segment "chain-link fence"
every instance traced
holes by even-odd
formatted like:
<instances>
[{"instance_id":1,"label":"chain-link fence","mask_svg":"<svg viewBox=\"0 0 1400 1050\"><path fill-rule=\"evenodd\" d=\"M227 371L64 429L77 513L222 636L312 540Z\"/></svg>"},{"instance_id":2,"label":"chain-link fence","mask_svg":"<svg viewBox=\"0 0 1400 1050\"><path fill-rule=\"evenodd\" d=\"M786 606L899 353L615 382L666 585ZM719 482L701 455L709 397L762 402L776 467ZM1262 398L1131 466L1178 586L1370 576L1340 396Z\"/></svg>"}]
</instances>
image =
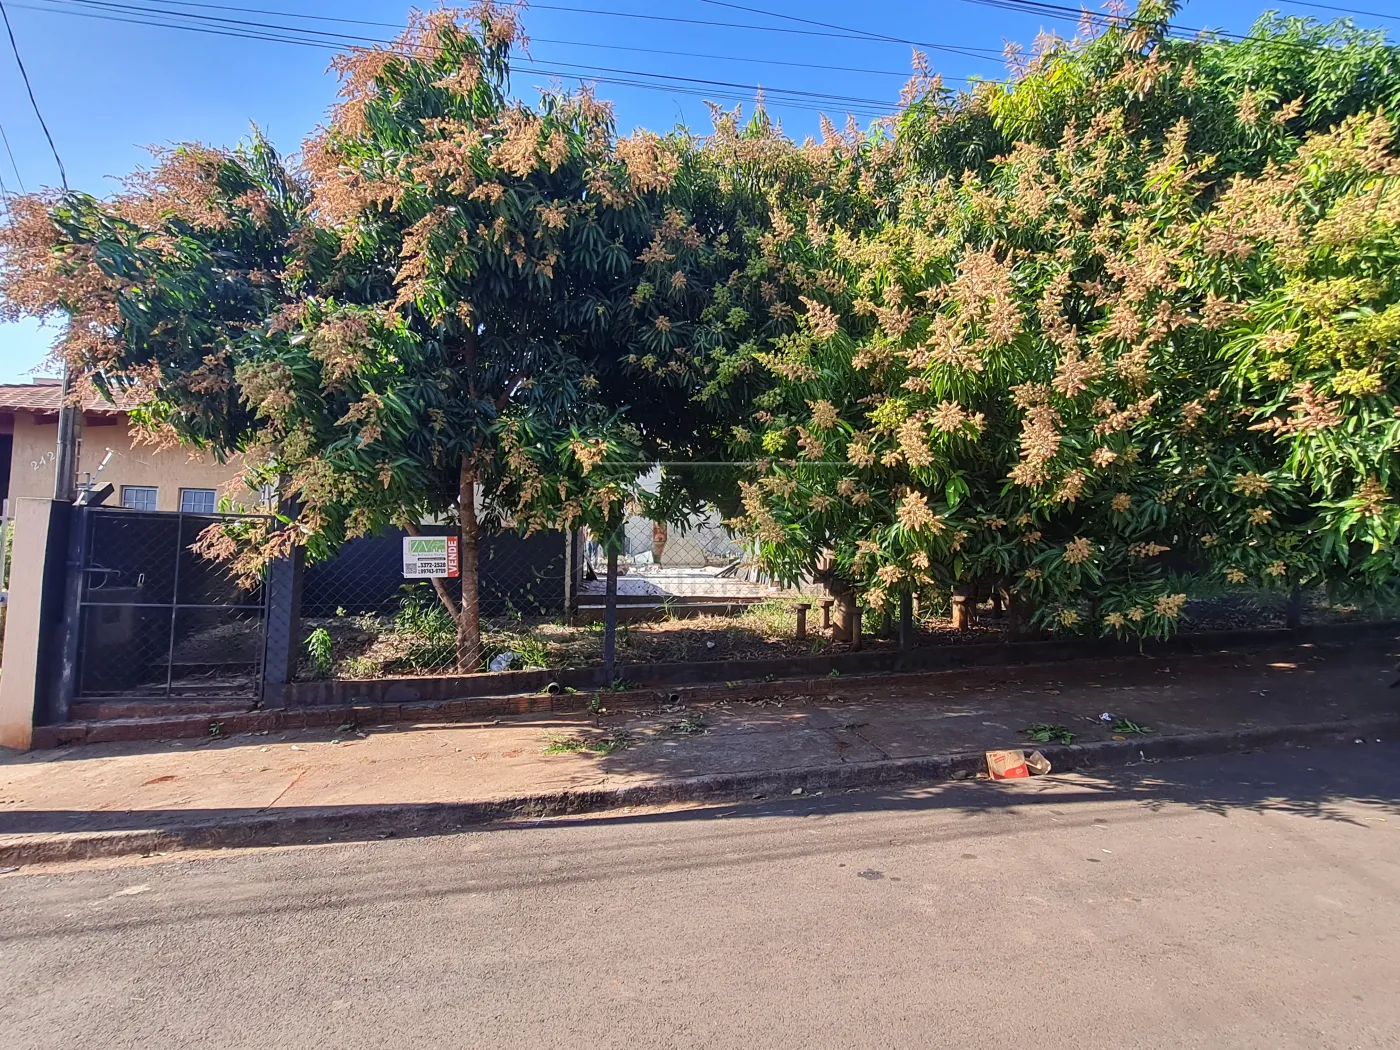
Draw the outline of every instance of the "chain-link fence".
<instances>
[{"instance_id":1,"label":"chain-link fence","mask_svg":"<svg viewBox=\"0 0 1400 1050\"><path fill-rule=\"evenodd\" d=\"M852 595L835 599L818 578L786 586L766 576L749 549L710 511L681 522L657 523L636 512L627 518L611 559L601 539L586 532L488 533L479 538L475 587L455 548L455 527L440 526L353 540L333 559L305 568L294 635L296 678L361 680L513 670L607 667L610 637L613 665L624 677L627 666L759 660L901 647L1002 641L1030 635L992 593L955 596L930 592L861 623ZM74 700L143 699L258 700L269 644L268 586L240 584L226 562L196 553L196 541L211 525L268 524L267 518L143 512L114 508L86 508L77 512L76 673L71 695ZM1293 603L1284 595L1238 593L1187 603L1180 627L1189 632L1375 620L1393 617L1395 610L1330 602L1322 594L1306 593ZM465 629L463 607L475 592L479 633Z\"/></svg>"},{"instance_id":2,"label":"chain-link fence","mask_svg":"<svg viewBox=\"0 0 1400 1050\"><path fill-rule=\"evenodd\" d=\"M405 533L392 533L348 542L334 559L308 566L303 585L299 677L360 679L532 668L560 669L604 663L608 559L601 538L583 532L539 532L526 537L507 532L480 536L477 580L480 642L475 648L462 629L463 565L451 576L428 580L405 577ZM803 600L803 588L783 587L765 576L745 546L724 526L716 509L675 524L655 523L639 513L630 513L621 532L616 562L617 660L624 663L735 659L812 652L812 638L797 638L795 601ZM455 537L456 528L421 526L421 538Z\"/></svg>"},{"instance_id":3,"label":"chain-link fence","mask_svg":"<svg viewBox=\"0 0 1400 1050\"><path fill-rule=\"evenodd\" d=\"M545 650L526 641L532 632L546 625L563 625L568 618L570 539L560 532L543 532L524 537L509 533L487 534L479 537L475 594L480 636L475 645L464 626L463 595L471 596L470 573L463 571L454 528L425 525L411 536L400 531L353 540L343 546L335 558L308 566L303 581L301 612L304 642L299 671L300 678L336 677L358 679L472 672L491 667L544 666ZM406 544L436 552L446 545L423 542L440 539L452 542L452 576L417 577Z\"/></svg>"},{"instance_id":4,"label":"chain-link fence","mask_svg":"<svg viewBox=\"0 0 1400 1050\"><path fill-rule=\"evenodd\" d=\"M462 575L435 580L403 578L403 534L355 540L336 559L308 567L304 584L298 678L358 679L472 673L486 670L567 669L607 664L608 556L599 536L550 532L523 538L509 533L482 537L479 560L480 639L476 646L464 643L460 630ZM636 513L627 519L616 560L614 656L615 666L755 660L901 647L1000 642L1034 637L1037 632L1015 618L996 593L962 596L927 594L883 615L857 619L855 640L841 616L854 614L813 578L785 587L765 575L748 549L710 512L679 525L655 523ZM1322 594L1307 593L1292 609L1286 595L1246 592L1188 602L1179 626L1183 633L1226 630L1374 620L1393 616L1395 611L1331 602ZM443 537L451 530L424 527L422 532Z\"/></svg>"}]
</instances>

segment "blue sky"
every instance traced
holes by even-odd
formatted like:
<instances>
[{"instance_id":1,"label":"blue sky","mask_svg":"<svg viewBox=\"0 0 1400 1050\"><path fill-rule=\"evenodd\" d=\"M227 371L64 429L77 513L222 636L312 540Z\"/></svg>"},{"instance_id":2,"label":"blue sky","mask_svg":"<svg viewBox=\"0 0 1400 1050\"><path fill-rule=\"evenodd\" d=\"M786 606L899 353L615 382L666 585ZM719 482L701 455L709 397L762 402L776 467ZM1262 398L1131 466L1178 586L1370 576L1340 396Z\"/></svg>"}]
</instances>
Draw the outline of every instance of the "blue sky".
<instances>
[{"instance_id":1,"label":"blue sky","mask_svg":"<svg viewBox=\"0 0 1400 1050\"><path fill-rule=\"evenodd\" d=\"M949 79L1002 74L1000 50L1007 39L1029 44L1042 26L1072 36L1073 24L994 9L959 0L736 0L540 0L524 16L536 71L517 71L514 88L526 97L554 71L585 79L637 80L646 73L744 85L735 88L687 82L657 89L601 82L597 92L615 103L620 128L665 128L681 122L701 131L709 128L704 98L729 104L753 98L752 84L769 88L769 108L796 137L816 133L821 109L840 122L852 107L863 116L893 104L909 68L908 43L847 38L789 16L877 35L965 50L929 52L933 65ZM206 29L286 35L286 30L235 26L232 20L358 37L390 37L408 9L400 0L223 0L176 4L171 0L4 0L22 56L73 187L101 195L113 192L118 177L146 160L145 145L193 140L233 145L255 121L284 152L294 152L334 98L335 77L325 71L331 50L135 24L129 20L172 22L179 12L231 22L203 22ZM0 179L9 190L57 184L57 170L8 48L0 36L0 117L15 163L0 149ZM1186 6L1175 21L1183 25L1242 31L1267 7L1326 17L1329 13L1293 3L1201 0ZM24 381L45 358L53 333L28 322L0 326L0 382ZM1321 0L1397 16L1358 22L1400 28L1396 0ZM300 18L296 15L386 24L368 25ZM798 33L732 27L736 24L806 31ZM660 16L648 19L603 15L604 11ZM792 101L777 101L777 91L789 91Z\"/></svg>"}]
</instances>

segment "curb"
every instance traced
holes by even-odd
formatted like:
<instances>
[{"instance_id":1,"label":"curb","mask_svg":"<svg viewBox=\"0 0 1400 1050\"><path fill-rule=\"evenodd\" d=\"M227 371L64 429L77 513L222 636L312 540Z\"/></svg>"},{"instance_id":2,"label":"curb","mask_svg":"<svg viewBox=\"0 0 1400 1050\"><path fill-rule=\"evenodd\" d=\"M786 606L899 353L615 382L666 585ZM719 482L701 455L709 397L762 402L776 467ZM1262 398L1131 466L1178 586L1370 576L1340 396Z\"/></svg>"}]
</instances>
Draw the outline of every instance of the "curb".
<instances>
[{"instance_id":1,"label":"curb","mask_svg":"<svg viewBox=\"0 0 1400 1050\"><path fill-rule=\"evenodd\" d=\"M748 801L759 795L775 798L792 794L912 786L985 770L984 752L974 751L817 768L718 774L633 785L468 802L320 808L296 812L272 813L148 829L52 834L0 843L0 867L196 849L244 848L363 841L403 835L420 836L446 834L501 820L535 819L629 807L694 802ZM1207 756L1276 748L1326 746L1400 735L1399 714L1358 721L1341 721L1218 732L1187 733L1135 740L1038 746L1057 771L1122 767L1143 761Z\"/></svg>"}]
</instances>

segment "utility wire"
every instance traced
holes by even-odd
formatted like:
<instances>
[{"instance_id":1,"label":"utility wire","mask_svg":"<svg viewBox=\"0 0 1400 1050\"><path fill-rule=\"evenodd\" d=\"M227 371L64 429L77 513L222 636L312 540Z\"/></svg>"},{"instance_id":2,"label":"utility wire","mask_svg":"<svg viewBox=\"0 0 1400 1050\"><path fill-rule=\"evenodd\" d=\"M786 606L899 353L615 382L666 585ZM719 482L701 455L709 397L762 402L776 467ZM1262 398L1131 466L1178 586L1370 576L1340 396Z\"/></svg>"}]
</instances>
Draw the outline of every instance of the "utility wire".
<instances>
[{"instance_id":1,"label":"utility wire","mask_svg":"<svg viewBox=\"0 0 1400 1050\"><path fill-rule=\"evenodd\" d=\"M217 23L234 23L230 27L167 22L152 18L106 14L102 12L53 9L55 12L112 21L205 33L236 38L296 44L332 50L344 50L348 47L365 45L384 46L393 42L381 38L315 31L318 35L336 38L332 40L318 39L295 27L278 26L267 23L243 23L229 19L209 19ZM563 62L553 64L617 75L592 77L601 82L666 90L685 91L684 87L621 78L643 77L694 85L743 91L765 90L779 102L813 100L883 112L890 106L887 101L786 88L763 88L758 85ZM141 12L143 16L150 10L131 5L103 2L99 0L57 0L68 4ZM533 60L516 62L517 68L550 76L572 76L562 71L542 66ZM34 10L49 10L21 4L16 6ZM203 21L207 16L181 16Z\"/></svg>"},{"instance_id":2,"label":"utility wire","mask_svg":"<svg viewBox=\"0 0 1400 1050\"><path fill-rule=\"evenodd\" d=\"M12 168L15 174L16 181L22 193L27 192L21 175L19 170L7 135L2 124L0 126L0 139L3 143Z\"/></svg>"},{"instance_id":3,"label":"utility wire","mask_svg":"<svg viewBox=\"0 0 1400 1050\"><path fill-rule=\"evenodd\" d=\"M403 25L398 23L307 14L281 10L199 2L195 0L149 0L163 7L155 8L147 6L145 10L179 17L210 18L163 8L189 8L236 12L242 14L267 15L311 21L403 30ZM532 36L530 42L590 47L717 60L751 62L835 71L907 76L902 72L792 62L765 58L700 54ZM848 30L840 37L844 39L867 39L941 50L980 60L1001 60L1002 50L968 45L935 45L889 37L872 36L861 31ZM721 22L704 22L699 24L732 28L746 28L784 32L800 32L773 27L747 26ZM546 9L575 11L579 13L631 17L629 13L596 11L547 6ZM695 22L691 20L645 16L666 21ZM280 27L300 31L301 27ZM71 0L78 4L86 0Z\"/></svg>"},{"instance_id":4,"label":"utility wire","mask_svg":"<svg viewBox=\"0 0 1400 1050\"><path fill-rule=\"evenodd\" d=\"M957 46L934 44L885 35L767 10L721 0L698 0L698 2L748 13L821 28L868 39L874 41L907 45L915 47L945 50ZM978 48L972 50L991 50Z\"/></svg>"},{"instance_id":5,"label":"utility wire","mask_svg":"<svg viewBox=\"0 0 1400 1050\"><path fill-rule=\"evenodd\" d=\"M530 34L531 44L549 44L718 61L770 65L828 71L900 77L907 78L910 74L906 71L800 62L763 57L701 53L544 37ZM403 26L397 23L317 15L278 10L196 2L192 0L150 0L161 5L267 15L330 23L368 26L401 30ZM965 80L968 78L945 76L944 80Z\"/></svg>"},{"instance_id":6,"label":"utility wire","mask_svg":"<svg viewBox=\"0 0 1400 1050\"><path fill-rule=\"evenodd\" d=\"M124 23L203 33L210 35L309 46L334 51L363 45L384 46L393 42L381 38L181 13L99 0L44 0L45 6L14 4L18 8ZM774 102L812 110L818 107L797 104L809 100L865 110L878 115L887 112L891 104L882 100L698 78L687 78L669 74L558 62L553 63L612 75L593 76L588 78L604 83L704 96L706 88L726 89L726 93L761 90ZM525 71L551 76L573 76L532 61L515 63ZM161 21L161 15L190 19L186 22ZM655 81L681 81L675 84Z\"/></svg>"},{"instance_id":7,"label":"utility wire","mask_svg":"<svg viewBox=\"0 0 1400 1050\"><path fill-rule=\"evenodd\" d=\"M625 18L691 25L750 30L774 33L842 39L872 41L870 34L848 30L838 31L771 26L626 12L596 10L531 2L530 10L547 10L597 16ZM934 50L958 53L975 52L1000 58L1002 53L1000 49L926 43L915 45ZM882 42L909 43L902 39Z\"/></svg>"},{"instance_id":8,"label":"utility wire","mask_svg":"<svg viewBox=\"0 0 1400 1050\"><path fill-rule=\"evenodd\" d=\"M1341 14L1357 14L1364 18L1400 18L1400 14L1380 14L1380 11L1359 11L1354 7L1338 7L1334 4L1321 4L1309 3L1309 0L1280 0L1280 3L1288 4L1292 7L1315 7L1321 11L1337 11Z\"/></svg>"},{"instance_id":9,"label":"utility wire","mask_svg":"<svg viewBox=\"0 0 1400 1050\"><path fill-rule=\"evenodd\" d=\"M1052 18L1078 22L1084 20L1103 25L1156 25L1156 21L1131 15L1097 14L1081 8L1074 8L1039 0L961 0L966 3L1002 10L1039 15ZM1321 46L1274 38L1252 36L1218 29L1200 29L1168 23L1161 23L1168 33L1187 39L1204 36L1212 36L1238 43L1256 43L1298 50L1314 51L1327 50L1326 46Z\"/></svg>"},{"instance_id":10,"label":"utility wire","mask_svg":"<svg viewBox=\"0 0 1400 1050\"><path fill-rule=\"evenodd\" d=\"M1392 20L1400 19L1400 15L1394 14L1387 14L1313 2L1306 0L1280 0L1293 6L1300 6L1366 17L1382 18Z\"/></svg>"},{"instance_id":11,"label":"utility wire","mask_svg":"<svg viewBox=\"0 0 1400 1050\"><path fill-rule=\"evenodd\" d=\"M49 129L37 102L28 74L21 57L19 49L3 0L0 0L0 15L3 19L16 61L35 114L51 149L59 171L62 185L65 191L69 189L66 172ZM8 139L6 143L8 150Z\"/></svg>"},{"instance_id":12,"label":"utility wire","mask_svg":"<svg viewBox=\"0 0 1400 1050\"><path fill-rule=\"evenodd\" d=\"M544 10L593 16L622 18L731 29L742 29L773 33L885 42L906 43L925 48L963 54L969 57L987 57L999 60L1002 56L1001 49L962 45L945 45L876 37L862 31L849 30L826 32L780 27L629 12L597 10L563 5L530 3L529 10ZM263 14L317 21L364 25L385 28L402 29L402 24L297 13L284 11L200 2L196 0L153 0L170 6L235 11L247 14ZM540 38L531 38L543 42L572 43L568 41L547 41Z\"/></svg>"}]
</instances>

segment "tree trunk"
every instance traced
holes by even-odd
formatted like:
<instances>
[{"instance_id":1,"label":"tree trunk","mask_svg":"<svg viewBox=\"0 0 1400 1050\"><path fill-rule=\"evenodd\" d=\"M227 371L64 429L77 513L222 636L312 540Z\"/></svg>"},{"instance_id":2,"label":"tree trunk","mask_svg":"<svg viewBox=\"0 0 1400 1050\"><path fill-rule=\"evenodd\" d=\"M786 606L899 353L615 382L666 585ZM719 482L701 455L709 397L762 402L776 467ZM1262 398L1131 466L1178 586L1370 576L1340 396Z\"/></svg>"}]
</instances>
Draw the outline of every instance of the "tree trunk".
<instances>
[{"instance_id":1,"label":"tree trunk","mask_svg":"<svg viewBox=\"0 0 1400 1050\"><path fill-rule=\"evenodd\" d=\"M478 525L475 502L475 474L464 457L461 467L459 491L459 506L461 523L460 564L462 598L457 623L457 670L462 673L470 673L479 669L483 653L480 630L478 544Z\"/></svg>"}]
</instances>

